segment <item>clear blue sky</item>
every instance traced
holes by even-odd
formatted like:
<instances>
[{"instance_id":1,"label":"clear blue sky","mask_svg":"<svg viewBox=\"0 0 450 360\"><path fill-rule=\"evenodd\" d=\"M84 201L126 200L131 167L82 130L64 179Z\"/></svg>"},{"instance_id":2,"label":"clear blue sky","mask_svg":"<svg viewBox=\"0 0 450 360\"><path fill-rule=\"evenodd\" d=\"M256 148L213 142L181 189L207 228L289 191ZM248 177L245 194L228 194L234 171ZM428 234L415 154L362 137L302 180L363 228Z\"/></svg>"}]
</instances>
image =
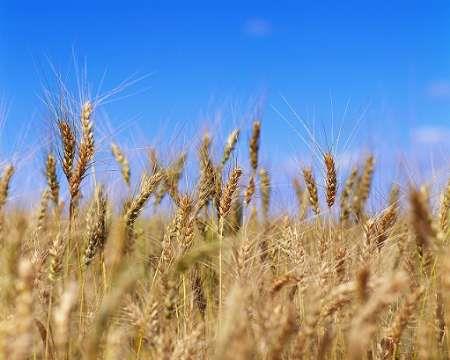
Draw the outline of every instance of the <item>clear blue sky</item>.
<instances>
[{"instance_id":1,"label":"clear blue sky","mask_svg":"<svg viewBox=\"0 0 450 360\"><path fill-rule=\"evenodd\" d=\"M294 116L280 96L285 97L292 106L310 122L314 119L325 128L329 128L332 109L337 120L350 100L345 126L348 131L356 124L359 115L364 114L361 135L371 146L380 141L387 146L397 145L407 148L448 143L450 135L450 3L446 1L230 1L223 2L171 1L21 1L3 0L0 5L0 93L9 105L8 127L12 132L22 123L39 121L41 105L38 99L42 80L48 76L48 59L64 74L73 70L72 48L81 62L86 60L91 81L95 85L107 69L104 89L108 89L133 74L153 74L136 86L135 90L145 92L105 106L113 127L119 127L122 122L134 119L150 140L162 125L170 130L173 124L184 123L186 127L201 122L203 114L219 109L230 114L237 108L244 113L254 98L264 97L264 128L267 146L280 145L279 153L295 151L301 142L288 125L272 108L278 109L292 121ZM298 122L294 127L302 131Z\"/></svg>"}]
</instances>

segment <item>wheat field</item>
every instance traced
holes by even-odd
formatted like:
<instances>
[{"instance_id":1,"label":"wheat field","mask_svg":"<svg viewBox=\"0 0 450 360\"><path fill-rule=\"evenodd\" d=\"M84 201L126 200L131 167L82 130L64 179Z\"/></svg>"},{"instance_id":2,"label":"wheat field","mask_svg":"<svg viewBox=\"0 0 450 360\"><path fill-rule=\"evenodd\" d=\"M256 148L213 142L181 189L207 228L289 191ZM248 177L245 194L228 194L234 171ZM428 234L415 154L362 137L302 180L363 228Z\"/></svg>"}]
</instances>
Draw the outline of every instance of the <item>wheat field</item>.
<instances>
[{"instance_id":1,"label":"wheat field","mask_svg":"<svg viewBox=\"0 0 450 360\"><path fill-rule=\"evenodd\" d=\"M364 154L363 161L354 164L342 182L334 153L325 151L320 153L322 171L304 165L292 181L294 211L271 211L275 195L272 184L273 175L259 163L264 129L261 119L254 119L249 129L234 129L223 143L217 143L215 135L206 133L197 138L196 154L181 153L169 159L155 149L146 151L146 171L142 174L135 173L126 151L117 143L107 144L116 170L114 174L127 195L121 199L111 193L108 184L92 180L97 149L96 128L96 102L84 101L72 112L58 111L54 119L55 129L54 151L45 154L45 183L34 211L25 211L16 206L9 190L15 179L15 163L4 166L0 181L0 239L1 253L0 352L3 359L443 359L449 358L450 284L450 183L439 190L439 198L430 196L432 183L420 185L394 184L384 203L376 212L367 209L378 161L373 154ZM198 167L189 187L182 185L183 174L190 163ZM241 160L235 153L236 144L245 140L249 159ZM212 146L222 149L219 154L212 152ZM135 187L130 178L140 179Z\"/></svg>"}]
</instances>

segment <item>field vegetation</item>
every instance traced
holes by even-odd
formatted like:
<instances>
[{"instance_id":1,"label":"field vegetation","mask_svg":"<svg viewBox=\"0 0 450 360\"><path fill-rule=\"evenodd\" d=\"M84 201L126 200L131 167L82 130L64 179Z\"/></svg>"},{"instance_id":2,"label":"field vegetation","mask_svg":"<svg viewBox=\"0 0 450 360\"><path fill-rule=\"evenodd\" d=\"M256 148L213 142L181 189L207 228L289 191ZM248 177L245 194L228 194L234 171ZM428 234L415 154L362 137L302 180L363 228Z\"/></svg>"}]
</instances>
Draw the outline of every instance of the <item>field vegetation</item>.
<instances>
[{"instance_id":1,"label":"field vegetation","mask_svg":"<svg viewBox=\"0 0 450 360\"><path fill-rule=\"evenodd\" d=\"M260 163L259 155L265 134L262 119L254 118L249 127L232 131L222 144L215 134L204 133L197 139L196 152L182 152L170 158L153 147L143 151L147 161L145 173L136 173L126 151L111 139L110 156L116 170L113 174L126 194L123 198L111 192L109 185L94 178L98 148L96 128L97 101L86 99L76 106L65 107L63 102L54 102L52 110L55 133L52 150L45 153L44 174L38 169L31 169L36 177L42 176L46 183L32 211L25 211L15 204L9 190L15 180L15 162L4 165L0 179L0 350L4 359L417 359L447 359L449 355L450 293L450 184L436 190L432 181L424 184L393 184L384 204L374 212L368 205L378 158L371 154L361 154L362 161L355 163L348 173L341 173L334 152L318 150L311 158L319 156L322 167L300 166L292 183L296 212L274 210L273 174ZM242 161L234 151L238 142L245 142L249 153ZM196 174L189 173L190 187L182 182L187 168L196 170ZM439 192L439 197L430 196L431 191Z\"/></svg>"}]
</instances>

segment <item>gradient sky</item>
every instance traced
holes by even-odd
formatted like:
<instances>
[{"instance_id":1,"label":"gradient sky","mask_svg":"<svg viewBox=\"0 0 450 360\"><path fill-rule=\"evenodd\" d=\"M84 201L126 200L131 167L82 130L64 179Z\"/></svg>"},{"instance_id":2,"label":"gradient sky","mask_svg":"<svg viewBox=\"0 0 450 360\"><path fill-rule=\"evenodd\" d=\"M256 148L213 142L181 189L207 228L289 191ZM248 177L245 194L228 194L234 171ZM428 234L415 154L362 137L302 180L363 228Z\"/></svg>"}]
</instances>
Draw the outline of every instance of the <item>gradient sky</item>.
<instances>
[{"instance_id":1,"label":"gradient sky","mask_svg":"<svg viewBox=\"0 0 450 360\"><path fill-rule=\"evenodd\" d=\"M441 155L450 141L450 2L446 1L228 1L224 2L170 1L19 1L3 0L0 4L0 93L8 107L7 134L31 123L32 130L41 128L43 106L39 99L44 85L51 79L49 62L69 78L75 78L72 53L76 54L77 64L87 63L89 81L94 92L104 74L103 88L106 92L130 76L151 75L124 92L133 96L104 105L111 128L136 127L143 131L133 136L151 139L161 135L161 127L167 134L181 124L187 135L198 129L208 116L219 110L224 116L219 125L227 130L237 124L247 126L250 120L244 118L258 101L262 102L264 135L273 162L282 157L304 148L292 127L302 133L303 129L287 103L311 124L315 122L323 146L330 145L346 108L343 138L347 138L362 118L354 144L363 139L368 147L393 145L406 151L419 147L426 150L438 145ZM334 123L334 134L330 131L332 118ZM190 142L190 137L185 135L184 142Z\"/></svg>"}]
</instances>

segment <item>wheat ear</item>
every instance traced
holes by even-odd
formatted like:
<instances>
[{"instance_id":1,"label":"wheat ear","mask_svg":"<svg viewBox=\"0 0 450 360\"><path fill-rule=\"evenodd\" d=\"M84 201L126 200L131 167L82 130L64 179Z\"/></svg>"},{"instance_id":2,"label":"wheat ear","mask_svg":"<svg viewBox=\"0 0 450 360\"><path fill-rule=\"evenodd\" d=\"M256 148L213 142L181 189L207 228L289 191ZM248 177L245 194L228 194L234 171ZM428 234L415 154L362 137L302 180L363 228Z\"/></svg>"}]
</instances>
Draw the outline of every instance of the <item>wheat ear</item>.
<instances>
[{"instance_id":1,"label":"wheat ear","mask_svg":"<svg viewBox=\"0 0 450 360\"><path fill-rule=\"evenodd\" d=\"M139 194L132 200L125 215L125 219L127 235L127 243L126 250L130 250L130 248L133 244L135 235L134 230L135 222L139 215L142 211L145 205L149 198L155 191L157 187L162 179L163 175L160 171L150 176L148 175L144 175L141 181L140 190Z\"/></svg>"},{"instance_id":2,"label":"wheat ear","mask_svg":"<svg viewBox=\"0 0 450 360\"><path fill-rule=\"evenodd\" d=\"M340 201L340 219L341 223L347 222L350 216L351 210L351 205L350 201L354 190L355 183L358 177L358 170L355 166L352 170L350 174L345 182L344 187L341 194Z\"/></svg>"},{"instance_id":3,"label":"wheat ear","mask_svg":"<svg viewBox=\"0 0 450 360\"><path fill-rule=\"evenodd\" d=\"M223 168L229 159L234 150L237 143L239 139L240 131L239 129L234 129L229 135L226 143L224 149L221 162L221 167Z\"/></svg>"},{"instance_id":4,"label":"wheat ear","mask_svg":"<svg viewBox=\"0 0 450 360\"><path fill-rule=\"evenodd\" d=\"M74 161L76 145L76 141L73 129L71 127L67 121L59 121L58 125L60 133L61 141L63 146L62 165L63 171L66 177L69 182L72 175L73 161Z\"/></svg>"},{"instance_id":5,"label":"wheat ear","mask_svg":"<svg viewBox=\"0 0 450 360\"><path fill-rule=\"evenodd\" d=\"M130 185L131 174L129 162L128 160L121 149L117 144L113 143L111 145L111 150L114 157L117 163L119 164L121 171L122 176L125 182L129 187Z\"/></svg>"},{"instance_id":6,"label":"wheat ear","mask_svg":"<svg viewBox=\"0 0 450 360\"><path fill-rule=\"evenodd\" d=\"M314 213L317 215L321 214L320 213L319 201L318 194L317 185L311 168L305 168L303 171L304 180L309 194L309 201Z\"/></svg>"},{"instance_id":7,"label":"wheat ear","mask_svg":"<svg viewBox=\"0 0 450 360\"><path fill-rule=\"evenodd\" d=\"M107 207L107 198L103 188L104 187L98 186L95 192L94 199L88 212L88 217L86 222L87 226L86 238L87 246L85 252L83 261L85 265L89 265L98 251L103 249L106 240L108 235L108 226L106 217Z\"/></svg>"},{"instance_id":8,"label":"wheat ear","mask_svg":"<svg viewBox=\"0 0 450 360\"><path fill-rule=\"evenodd\" d=\"M446 187L443 192L442 197L439 213L439 219L440 229L444 236L448 234L449 230L450 205L450 179Z\"/></svg>"},{"instance_id":9,"label":"wheat ear","mask_svg":"<svg viewBox=\"0 0 450 360\"><path fill-rule=\"evenodd\" d=\"M48 153L46 161L46 173L47 185L50 190L52 200L56 208L59 204L59 192L60 188L59 183L57 176L56 169L56 161L55 157L52 153Z\"/></svg>"},{"instance_id":10,"label":"wheat ear","mask_svg":"<svg viewBox=\"0 0 450 360\"><path fill-rule=\"evenodd\" d=\"M262 211L264 219L267 219L269 211L271 195L271 181L269 173L266 169L261 169L259 172L260 185L260 189L262 204Z\"/></svg>"},{"instance_id":11,"label":"wheat ear","mask_svg":"<svg viewBox=\"0 0 450 360\"><path fill-rule=\"evenodd\" d=\"M255 173L257 169L258 165L258 158L260 142L261 127L261 123L258 121L254 121L252 127L252 132L249 144L250 156L250 164L253 172Z\"/></svg>"},{"instance_id":12,"label":"wheat ear","mask_svg":"<svg viewBox=\"0 0 450 360\"><path fill-rule=\"evenodd\" d=\"M81 114L81 122L82 134L78 152L78 161L76 166L71 175L69 183L70 183L70 189L71 199L74 200L78 196L81 183L90 164L93 158L95 150L92 119L91 119L93 108L92 103L88 101L83 104Z\"/></svg>"},{"instance_id":13,"label":"wheat ear","mask_svg":"<svg viewBox=\"0 0 450 360\"><path fill-rule=\"evenodd\" d=\"M326 199L328 207L331 208L335 202L336 197L337 185L337 176L334 158L331 153L324 153L324 160L326 171Z\"/></svg>"},{"instance_id":14,"label":"wheat ear","mask_svg":"<svg viewBox=\"0 0 450 360\"><path fill-rule=\"evenodd\" d=\"M374 167L375 161L373 155L367 157L365 162L361 177L359 181L355 196L353 200L353 207L355 214L358 219L361 219L363 215L365 205L369 197L370 192L373 178Z\"/></svg>"}]
</instances>

